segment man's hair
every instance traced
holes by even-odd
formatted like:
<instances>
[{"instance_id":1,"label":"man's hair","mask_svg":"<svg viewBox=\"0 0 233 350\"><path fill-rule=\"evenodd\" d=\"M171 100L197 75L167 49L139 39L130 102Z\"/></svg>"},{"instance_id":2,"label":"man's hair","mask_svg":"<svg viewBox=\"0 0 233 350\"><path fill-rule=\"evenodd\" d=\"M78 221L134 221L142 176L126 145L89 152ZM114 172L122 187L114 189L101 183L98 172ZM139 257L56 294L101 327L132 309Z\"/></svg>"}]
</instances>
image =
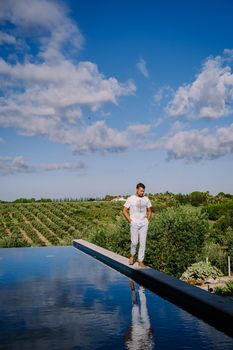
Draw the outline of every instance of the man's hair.
<instances>
[{"instance_id":1,"label":"man's hair","mask_svg":"<svg viewBox=\"0 0 233 350\"><path fill-rule=\"evenodd\" d=\"M143 183L139 183L136 185L136 189L143 188L145 191L145 185Z\"/></svg>"}]
</instances>

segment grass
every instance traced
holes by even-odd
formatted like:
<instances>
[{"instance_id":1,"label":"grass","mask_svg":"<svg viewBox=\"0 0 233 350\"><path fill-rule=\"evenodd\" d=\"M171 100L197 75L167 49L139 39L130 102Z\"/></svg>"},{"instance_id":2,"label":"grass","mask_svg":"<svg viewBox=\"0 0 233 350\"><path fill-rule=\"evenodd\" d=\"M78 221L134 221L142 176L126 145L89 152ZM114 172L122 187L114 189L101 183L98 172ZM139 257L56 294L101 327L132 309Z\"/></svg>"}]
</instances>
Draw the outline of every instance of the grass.
<instances>
[{"instance_id":1,"label":"grass","mask_svg":"<svg viewBox=\"0 0 233 350\"><path fill-rule=\"evenodd\" d=\"M231 281L227 282L223 287L216 287L214 293L218 295L225 296L233 296L233 281Z\"/></svg>"}]
</instances>

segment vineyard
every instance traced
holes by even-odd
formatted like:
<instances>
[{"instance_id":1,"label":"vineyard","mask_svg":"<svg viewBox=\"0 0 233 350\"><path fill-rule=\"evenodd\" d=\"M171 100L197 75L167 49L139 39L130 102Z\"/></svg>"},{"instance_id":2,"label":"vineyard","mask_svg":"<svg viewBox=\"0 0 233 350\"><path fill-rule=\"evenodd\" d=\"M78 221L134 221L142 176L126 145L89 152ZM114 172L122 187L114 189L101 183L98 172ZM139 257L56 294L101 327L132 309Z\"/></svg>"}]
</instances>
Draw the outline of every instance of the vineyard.
<instances>
[{"instance_id":1,"label":"vineyard","mask_svg":"<svg viewBox=\"0 0 233 350\"><path fill-rule=\"evenodd\" d=\"M23 202L20 198L20 202L0 202L0 248L43 246L53 246L72 245L73 240L81 238L124 256L128 256L130 244L129 224L122 216L123 203L110 200L48 201L37 201ZM170 201L167 194L163 201L160 197L152 200L152 210L153 214L149 225L145 263L159 270L178 277L190 266L196 262L208 260L212 265L220 269L223 273L227 275L227 260L229 256L233 260L233 199L226 199L223 203L203 204L198 208L189 204L179 204L173 197Z\"/></svg>"},{"instance_id":2,"label":"vineyard","mask_svg":"<svg viewBox=\"0 0 233 350\"><path fill-rule=\"evenodd\" d=\"M120 214L121 216L122 204L118 203L102 202L101 201L91 202L65 202L57 203L53 202L49 203L0 203L0 247L15 247L38 246L65 245L70 245L74 239L82 238L87 239L89 234L93 228L100 227L111 222L114 222Z\"/></svg>"}]
</instances>

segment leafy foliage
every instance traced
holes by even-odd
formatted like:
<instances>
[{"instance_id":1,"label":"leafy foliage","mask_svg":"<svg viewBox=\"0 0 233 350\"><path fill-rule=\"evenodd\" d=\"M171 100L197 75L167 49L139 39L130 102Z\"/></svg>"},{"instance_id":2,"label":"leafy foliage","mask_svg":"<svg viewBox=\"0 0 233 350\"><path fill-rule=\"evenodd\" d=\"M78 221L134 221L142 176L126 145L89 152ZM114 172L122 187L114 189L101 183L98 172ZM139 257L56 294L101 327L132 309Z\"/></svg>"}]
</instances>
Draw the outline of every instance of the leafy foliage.
<instances>
[{"instance_id":1,"label":"leafy foliage","mask_svg":"<svg viewBox=\"0 0 233 350\"><path fill-rule=\"evenodd\" d=\"M226 233L228 228L231 229L233 229L233 209L232 211L228 210L225 214L225 215L220 216L218 220L213 224L214 233L213 237L215 238L216 242L221 243L223 242L225 238L224 237Z\"/></svg>"},{"instance_id":2,"label":"leafy foliage","mask_svg":"<svg viewBox=\"0 0 233 350\"><path fill-rule=\"evenodd\" d=\"M167 273L179 276L196 258L198 251L202 247L206 233L208 229L208 222L203 214L198 210L194 210L181 207L182 208L168 208L164 210L158 215L152 216L149 228L145 262L151 266ZM94 228L89 232L88 239L92 242L103 247L125 256L129 256L130 240L130 227L126 220L119 217L116 222L100 227Z\"/></svg>"},{"instance_id":3,"label":"leafy foliage","mask_svg":"<svg viewBox=\"0 0 233 350\"><path fill-rule=\"evenodd\" d=\"M201 205L202 204L206 204L208 199L207 198L207 192L203 192L196 191L192 192L189 196L191 205L195 206L196 207Z\"/></svg>"},{"instance_id":4,"label":"leafy foliage","mask_svg":"<svg viewBox=\"0 0 233 350\"><path fill-rule=\"evenodd\" d=\"M38 246L49 245L68 245L72 244L73 239L82 238L86 239L93 228L97 229L104 228L107 223L111 224L115 222L117 217L122 209L122 204L118 203L82 201L74 202L34 202L36 201L23 202L17 203L1 203L0 208L0 247Z\"/></svg>"},{"instance_id":5,"label":"leafy foliage","mask_svg":"<svg viewBox=\"0 0 233 350\"><path fill-rule=\"evenodd\" d=\"M129 256L130 242L130 233L129 235L130 230L128 222L124 218L118 217L115 223L108 224L101 227L93 228L90 232L87 239L94 243L121 255L125 256Z\"/></svg>"},{"instance_id":6,"label":"leafy foliage","mask_svg":"<svg viewBox=\"0 0 233 350\"><path fill-rule=\"evenodd\" d=\"M206 241L203 248L198 256L198 260L204 260L207 258L210 263L218 268L225 273L227 273L227 268L226 263L227 259L225 250L221 248L223 247L218 243L216 243L212 241L206 240Z\"/></svg>"},{"instance_id":7,"label":"leafy foliage","mask_svg":"<svg viewBox=\"0 0 233 350\"><path fill-rule=\"evenodd\" d=\"M166 193L149 194L153 207L153 214L149 228L145 263L162 271L179 277L192 263L208 257L210 262L223 271L227 273L227 255L233 256L233 203L232 196L220 193L216 196L212 196L207 192L194 192L190 194L181 194L175 195L167 191ZM128 222L122 218L122 202L112 201L114 196L107 195L105 200L83 199L79 200L70 198L63 200L52 200L45 198L40 200L20 198L13 203L0 202L0 247L40 246L47 245L67 245L72 244L73 239L82 238L125 256L129 256L130 244L130 228ZM208 223L207 218L216 221Z\"/></svg>"},{"instance_id":8,"label":"leafy foliage","mask_svg":"<svg viewBox=\"0 0 233 350\"><path fill-rule=\"evenodd\" d=\"M147 263L156 268L169 274L180 276L183 271L196 260L197 255L201 249L204 243L205 237L208 231L209 225L205 215L201 214L200 210L183 207L177 208L169 208L163 211L152 220L149 229L146 260Z\"/></svg>"},{"instance_id":9,"label":"leafy foliage","mask_svg":"<svg viewBox=\"0 0 233 350\"><path fill-rule=\"evenodd\" d=\"M226 215L226 211L227 213L229 211L232 216L233 208L233 200L228 200L222 203L210 204L203 206L202 211L207 213L210 220L218 220L222 215Z\"/></svg>"},{"instance_id":10,"label":"leafy foliage","mask_svg":"<svg viewBox=\"0 0 233 350\"><path fill-rule=\"evenodd\" d=\"M200 261L202 262L199 262L195 263L188 267L188 269L182 274L180 279L189 283L195 284L199 284L203 282L209 278L216 278L220 276L222 276L222 271L209 263L207 263Z\"/></svg>"},{"instance_id":11,"label":"leafy foliage","mask_svg":"<svg viewBox=\"0 0 233 350\"><path fill-rule=\"evenodd\" d=\"M233 295L233 281L229 281L222 287L219 286L215 288L214 293L222 296L229 296Z\"/></svg>"}]
</instances>

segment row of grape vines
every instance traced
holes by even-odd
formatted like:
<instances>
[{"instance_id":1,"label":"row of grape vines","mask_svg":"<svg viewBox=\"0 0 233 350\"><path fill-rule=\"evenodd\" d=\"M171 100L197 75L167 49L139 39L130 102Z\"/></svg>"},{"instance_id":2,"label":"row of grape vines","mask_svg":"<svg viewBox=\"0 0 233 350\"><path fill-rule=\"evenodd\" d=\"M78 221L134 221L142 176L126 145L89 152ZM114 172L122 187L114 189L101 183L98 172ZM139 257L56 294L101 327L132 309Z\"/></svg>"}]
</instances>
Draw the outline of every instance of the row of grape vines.
<instances>
[{"instance_id":1,"label":"row of grape vines","mask_svg":"<svg viewBox=\"0 0 233 350\"><path fill-rule=\"evenodd\" d=\"M113 220L119 210L119 206L102 203L92 203L84 202L80 203L72 202L65 202L51 203L0 203L0 247L15 247L38 246L63 245L68 245L72 244L73 239L87 237L90 229L107 220Z\"/></svg>"},{"instance_id":2,"label":"row of grape vines","mask_svg":"<svg viewBox=\"0 0 233 350\"><path fill-rule=\"evenodd\" d=\"M80 232L80 228L85 226L85 220L77 220L72 217L73 211L69 208L69 204L51 203L33 204L6 204L0 206L0 247L13 247L36 246L63 245L67 245L71 244L73 239L81 236Z\"/></svg>"}]
</instances>

